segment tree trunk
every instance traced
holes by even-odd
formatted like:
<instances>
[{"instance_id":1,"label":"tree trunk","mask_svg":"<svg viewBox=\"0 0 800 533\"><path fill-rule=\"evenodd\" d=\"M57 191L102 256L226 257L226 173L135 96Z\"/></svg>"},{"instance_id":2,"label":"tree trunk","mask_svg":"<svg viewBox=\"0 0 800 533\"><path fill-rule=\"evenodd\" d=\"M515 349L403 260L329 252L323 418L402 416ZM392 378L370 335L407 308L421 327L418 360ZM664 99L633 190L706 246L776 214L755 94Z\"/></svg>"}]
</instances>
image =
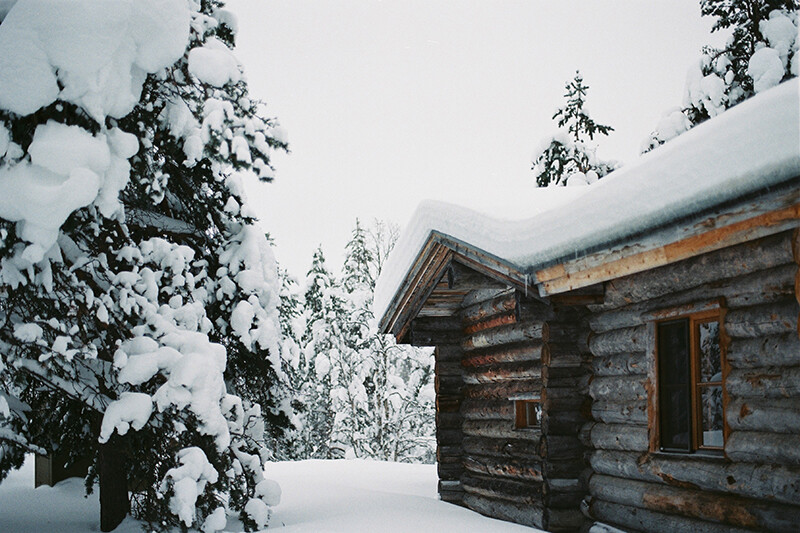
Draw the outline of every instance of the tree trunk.
<instances>
[{"instance_id":1,"label":"tree trunk","mask_svg":"<svg viewBox=\"0 0 800 533\"><path fill-rule=\"evenodd\" d=\"M125 465L125 458L120 446L119 439L115 436L106 443L100 445L98 460L99 490L101 522L100 527L103 532L113 531L123 520L130 510L130 504L128 496L128 490L127 475Z\"/></svg>"}]
</instances>

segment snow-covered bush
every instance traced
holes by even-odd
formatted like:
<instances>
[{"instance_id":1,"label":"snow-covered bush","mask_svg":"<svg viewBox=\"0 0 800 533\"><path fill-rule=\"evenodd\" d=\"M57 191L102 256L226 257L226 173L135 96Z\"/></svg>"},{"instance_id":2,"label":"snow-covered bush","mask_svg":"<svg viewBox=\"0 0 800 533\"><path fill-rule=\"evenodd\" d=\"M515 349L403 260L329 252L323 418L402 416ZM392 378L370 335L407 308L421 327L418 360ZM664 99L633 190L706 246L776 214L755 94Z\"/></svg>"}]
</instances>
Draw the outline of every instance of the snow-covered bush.
<instances>
[{"instance_id":1,"label":"snow-covered bush","mask_svg":"<svg viewBox=\"0 0 800 533\"><path fill-rule=\"evenodd\" d=\"M616 163L601 161L596 155L596 145L593 137L598 134L605 135L614 130L612 127L596 123L589 116L585 106L585 99L588 86L584 85L580 73L576 72L574 79L566 83L566 92L564 96L567 101L565 106L557 109L552 118L557 120L557 124L560 130L554 135L543 138L532 156L532 167L537 185L541 187L561 185L565 186L585 185L593 183L616 168Z\"/></svg>"},{"instance_id":2,"label":"snow-covered bush","mask_svg":"<svg viewBox=\"0 0 800 533\"><path fill-rule=\"evenodd\" d=\"M5 447L57 450L72 460L84 454L95 460L87 484L98 476L102 487L127 497L128 485L135 487L134 511L154 528L197 527L209 532L224 528L226 511L237 512L248 528L264 527L276 491L264 489L263 462L271 456L264 439L280 433L288 422L280 363L279 281L272 252L242 194L242 172L253 172L266 181L271 180L270 151L286 147L281 131L249 96L241 67L232 52L236 18L217 0L124 0L59 2L19 0L0 25L0 344L0 398L14 398L15 412L0 410L0 437ZM122 517L103 508L103 529ZM0 459L0 468L15 467L18 461Z\"/></svg>"},{"instance_id":3,"label":"snow-covered bush","mask_svg":"<svg viewBox=\"0 0 800 533\"><path fill-rule=\"evenodd\" d=\"M700 60L688 71L684 92L682 108L667 111L642 146L643 153L651 150L698 124L715 116L758 93L798 75L799 66L798 45L798 11L800 4L795 0L757 0L750 2L731 2L727 0L701 0L702 15L717 17L711 32L722 30L732 32L723 49L704 47Z\"/></svg>"}]
</instances>

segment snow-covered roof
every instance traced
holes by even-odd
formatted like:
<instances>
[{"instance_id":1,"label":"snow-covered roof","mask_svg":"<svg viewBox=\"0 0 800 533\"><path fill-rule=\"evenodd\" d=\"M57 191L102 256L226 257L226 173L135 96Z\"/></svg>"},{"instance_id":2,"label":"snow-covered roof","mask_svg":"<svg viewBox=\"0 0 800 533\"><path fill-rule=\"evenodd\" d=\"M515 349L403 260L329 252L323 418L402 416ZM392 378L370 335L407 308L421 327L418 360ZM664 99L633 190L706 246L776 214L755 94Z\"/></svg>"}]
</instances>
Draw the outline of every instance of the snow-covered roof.
<instances>
[{"instance_id":1,"label":"snow-covered roof","mask_svg":"<svg viewBox=\"0 0 800 533\"><path fill-rule=\"evenodd\" d=\"M526 272L559 262L581 257L615 243L646 234L697 213L774 187L800 175L800 93L797 78L762 93L641 157L637 163L614 172L594 185L584 187L535 189L531 183L525 207L517 212L515 219L507 219L509 205L502 206L505 219L486 209L477 211L441 202L427 201L419 206L388 259L377 284L374 301L375 316L383 319L392 304L409 286L409 273L433 233L444 234ZM509 191L509 197L521 197L519 191Z\"/></svg>"}]
</instances>

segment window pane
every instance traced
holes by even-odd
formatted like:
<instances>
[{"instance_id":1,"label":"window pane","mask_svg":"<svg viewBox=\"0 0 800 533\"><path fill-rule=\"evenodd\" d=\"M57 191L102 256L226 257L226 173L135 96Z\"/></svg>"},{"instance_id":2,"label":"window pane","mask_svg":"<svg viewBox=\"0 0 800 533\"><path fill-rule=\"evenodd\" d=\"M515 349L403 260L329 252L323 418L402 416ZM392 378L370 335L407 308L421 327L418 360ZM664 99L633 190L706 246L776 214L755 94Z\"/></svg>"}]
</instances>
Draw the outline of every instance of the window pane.
<instances>
[{"instance_id":1,"label":"window pane","mask_svg":"<svg viewBox=\"0 0 800 533\"><path fill-rule=\"evenodd\" d=\"M690 372L689 319L658 323L658 363L660 423L661 445L663 449L690 450L691 445L690 404L691 391Z\"/></svg>"},{"instance_id":2,"label":"window pane","mask_svg":"<svg viewBox=\"0 0 800 533\"><path fill-rule=\"evenodd\" d=\"M537 427L541 425L541 421L542 411L541 405L538 401L536 402L532 401L530 402L526 402L526 407L527 427Z\"/></svg>"},{"instance_id":3,"label":"window pane","mask_svg":"<svg viewBox=\"0 0 800 533\"><path fill-rule=\"evenodd\" d=\"M723 447L723 415L722 388L718 386L700 387L701 405L702 441L702 446Z\"/></svg>"},{"instance_id":4,"label":"window pane","mask_svg":"<svg viewBox=\"0 0 800 533\"><path fill-rule=\"evenodd\" d=\"M698 324L698 330L700 377L700 382L722 382L721 362L719 332L719 321L712 321Z\"/></svg>"}]
</instances>

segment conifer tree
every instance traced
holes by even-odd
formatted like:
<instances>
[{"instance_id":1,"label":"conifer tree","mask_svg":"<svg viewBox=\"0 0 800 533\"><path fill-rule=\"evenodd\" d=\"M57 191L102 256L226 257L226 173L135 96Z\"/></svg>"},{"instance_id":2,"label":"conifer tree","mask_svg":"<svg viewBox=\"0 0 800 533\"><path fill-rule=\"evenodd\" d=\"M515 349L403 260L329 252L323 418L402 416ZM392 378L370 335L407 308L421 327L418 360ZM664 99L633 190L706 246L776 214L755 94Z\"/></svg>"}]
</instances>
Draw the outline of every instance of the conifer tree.
<instances>
[{"instance_id":1,"label":"conifer tree","mask_svg":"<svg viewBox=\"0 0 800 533\"><path fill-rule=\"evenodd\" d=\"M610 126L596 123L585 110L586 93L589 87L584 82L580 72L576 71L575 77L565 85L565 92L566 105L557 109L552 118L557 121L558 128L562 128L556 135L543 139L533 157L533 169L537 186L542 187L554 185L581 184L592 183L615 169L615 163L599 161L596 156L596 147L593 142L595 135L606 135L614 129Z\"/></svg>"},{"instance_id":2,"label":"conifer tree","mask_svg":"<svg viewBox=\"0 0 800 533\"><path fill-rule=\"evenodd\" d=\"M341 457L338 447L331 440L333 424L335 415L331 393L338 369L334 363L345 349L343 326L346 322L344 318L345 306L338 284L327 268L323 252L321 247L315 251L310 269L306 277L305 310L306 328L301 340L302 344L302 362L305 378L301 388L306 408L303 418L302 440L305 453L308 457L326 459Z\"/></svg>"},{"instance_id":3,"label":"conifer tree","mask_svg":"<svg viewBox=\"0 0 800 533\"><path fill-rule=\"evenodd\" d=\"M682 108L668 110L642 147L643 152L649 151L702 122L717 115L760 92L798 75L800 59L798 55L798 11L800 4L797 0L749 0L745 2L731 2L727 0L700 0L701 15L716 18L711 32L728 31L732 33L723 48L704 47L699 62L689 70L685 87Z\"/></svg>"},{"instance_id":4,"label":"conifer tree","mask_svg":"<svg viewBox=\"0 0 800 533\"><path fill-rule=\"evenodd\" d=\"M352 237L346 246L346 256L343 269L343 280L346 311L346 326L343 330L345 344L331 362L336 371L331 374L333 406L336 414L333 424L332 441L343 448L348 456L386 460L421 461L432 460L434 422L433 401L432 357L430 351L407 346L398 346L390 336L380 334L375 323L372 305L375 284L385 258L396 240L397 229L378 220L370 230L365 230L357 219Z\"/></svg>"},{"instance_id":5,"label":"conifer tree","mask_svg":"<svg viewBox=\"0 0 800 533\"><path fill-rule=\"evenodd\" d=\"M0 175L17 184L13 194L25 194L25 182L45 187L62 182L51 211L0 205L0 340L5 348L0 352L0 435L5 447L62 452L71 460L86 454L93 464L86 485L100 477L101 530L112 530L128 510L128 479L137 481L132 510L156 529L197 527L209 532L224 529L226 512L237 513L248 529L264 528L277 495L275 484L263 478L263 462L272 455L265 442L287 424L279 365L278 281L272 252L246 206L239 172L254 172L265 182L272 178L269 152L286 147L275 122L263 117L259 103L249 97L241 68L231 52L236 22L220 1L169 0L114 14L98 32L136 54L113 58L114 69L90 63L97 51L43 68L56 91L26 94L0 73ZM38 6L29 1L15 6L0 27L0 61L41 61L40 55L29 58L3 35L5 29L46 28L43 18L79 28L83 21L104 20L114 4ZM39 42L71 51L94 38L89 29L75 33L82 41L61 43L41 34ZM18 452L2 463L2 469L18 465ZM88 72L99 84L80 78ZM17 72L3 64L0 72ZM39 205L25 197L22 205Z\"/></svg>"}]
</instances>

